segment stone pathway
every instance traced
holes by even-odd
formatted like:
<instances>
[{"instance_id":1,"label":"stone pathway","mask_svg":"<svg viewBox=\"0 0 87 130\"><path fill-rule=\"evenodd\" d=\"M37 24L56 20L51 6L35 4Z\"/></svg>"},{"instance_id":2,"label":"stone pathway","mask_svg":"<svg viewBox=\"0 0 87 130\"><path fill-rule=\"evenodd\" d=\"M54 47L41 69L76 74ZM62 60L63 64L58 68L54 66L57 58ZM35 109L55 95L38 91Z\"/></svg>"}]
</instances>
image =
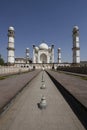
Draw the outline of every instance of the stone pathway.
<instances>
[{"instance_id":1,"label":"stone pathway","mask_svg":"<svg viewBox=\"0 0 87 130\"><path fill-rule=\"evenodd\" d=\"M0 130L85 130L85 129L80 122L67 103L63 97L57 89L46 73L44 71L44 77L45 81L46 89L40 89L40 88L42 84L41 79L42 81L42 72L41 72L21 93L17 97L13 103L8 110L8 111L1 115L0 120ZM38 104L40 101L43 94L46 98L47 104L47 108L42 110L38 108Z\"/></svg>"},{"instance_id":2,"label":"stone pathway","mask_svg":"<svg viewBox=\"0 0 87 130\"><path fill-rule=\"evenodd\" d=\"M82 105L83 103L83 107L84 105L87 109L87 80L84 80L78 77L72 75L68 75L64 73L54 72L56 71L47 70L49 74L53 76L60 84L74 96Z\"/></svg>"},{"instance_id":3,"label":"stone pathway","mask_svg":"<svg viewBox=\"0 0 87 130\"><path fill-rule=\"evenodd\" d=\"M24 86L29 82L30 82L31 79L37 75L40 71L41 70L37 70L35 71L31 71L31 72L18 75L13 75L8 78L4 79L5 80L0 80L0 112L2 112L4 106L9 103L12 98L14 98L15 95L22 89L23 89Z\"/></svg>"}]
</instances>

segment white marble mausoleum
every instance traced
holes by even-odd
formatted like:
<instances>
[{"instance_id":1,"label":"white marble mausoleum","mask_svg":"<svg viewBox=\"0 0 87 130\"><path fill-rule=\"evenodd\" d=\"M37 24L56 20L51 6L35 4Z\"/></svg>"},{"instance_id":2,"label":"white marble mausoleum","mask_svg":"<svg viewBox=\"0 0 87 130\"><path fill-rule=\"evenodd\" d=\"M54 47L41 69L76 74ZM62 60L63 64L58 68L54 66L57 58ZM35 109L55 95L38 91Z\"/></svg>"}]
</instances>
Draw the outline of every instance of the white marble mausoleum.
<instances>
[{"instance_id":1,"label":"white marble mausoleum","mask_svg":"<svg viewBox=\"0 0 87 130\"><path fill-rule=\"evenodd\" d=\"M34 45L33 46L33 63L54 63L54 45L50 46L50 47L45 43L41 43L38 47Z\"/></svg>"}]
</instances>

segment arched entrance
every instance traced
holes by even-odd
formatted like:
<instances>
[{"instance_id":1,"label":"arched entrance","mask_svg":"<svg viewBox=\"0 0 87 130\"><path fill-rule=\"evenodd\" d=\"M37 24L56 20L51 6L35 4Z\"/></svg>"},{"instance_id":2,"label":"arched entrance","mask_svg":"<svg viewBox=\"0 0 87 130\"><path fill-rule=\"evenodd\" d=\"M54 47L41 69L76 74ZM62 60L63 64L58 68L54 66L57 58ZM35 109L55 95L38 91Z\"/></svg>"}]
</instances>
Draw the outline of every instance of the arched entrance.
<instances>
[{"instance_id":1,"label":"arched entrance","mask_svg":"<svg viewBox=\"0 0 87 130\"><path fill-rule=\"evenodd\" d=\"M47 55L45 54L41 54L40 59L41 63L47 63Z\"/></svg>"}]
</instances>

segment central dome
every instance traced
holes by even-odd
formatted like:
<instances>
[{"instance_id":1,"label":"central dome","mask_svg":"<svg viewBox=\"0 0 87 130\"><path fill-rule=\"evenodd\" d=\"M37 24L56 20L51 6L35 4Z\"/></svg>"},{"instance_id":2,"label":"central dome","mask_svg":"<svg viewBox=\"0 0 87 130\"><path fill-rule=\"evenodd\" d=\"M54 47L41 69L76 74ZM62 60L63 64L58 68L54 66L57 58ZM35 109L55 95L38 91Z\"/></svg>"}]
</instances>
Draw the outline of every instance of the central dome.
<instances>
[{"instance_id":1,"label":"central dome","mask_svg":"<svg viewBox=\"0 0 87 130\"><path fill-rule=\"evenodd\" d=\"M48 45L45 43L41 43L39 46L40 49L42 50L46 49L47 50L48 49Z\"/></svg>"}]
</instances>

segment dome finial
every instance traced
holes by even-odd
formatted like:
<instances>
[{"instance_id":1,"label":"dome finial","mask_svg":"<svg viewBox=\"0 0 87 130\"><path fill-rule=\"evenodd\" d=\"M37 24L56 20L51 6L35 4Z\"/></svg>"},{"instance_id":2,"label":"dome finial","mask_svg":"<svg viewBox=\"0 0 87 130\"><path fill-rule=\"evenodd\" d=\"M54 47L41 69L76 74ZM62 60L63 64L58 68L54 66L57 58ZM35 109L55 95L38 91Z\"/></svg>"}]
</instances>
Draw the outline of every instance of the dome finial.
<instances>
[{"instance_id":1,"label":"dome finial","mask_svg":"<svg viewBox=\"0 0 87 130\"><path fill-rule=\"evenodd\" d=\"M45 40L42 40L42 43L45 43Z\"/></svg>"}]
</instances>

